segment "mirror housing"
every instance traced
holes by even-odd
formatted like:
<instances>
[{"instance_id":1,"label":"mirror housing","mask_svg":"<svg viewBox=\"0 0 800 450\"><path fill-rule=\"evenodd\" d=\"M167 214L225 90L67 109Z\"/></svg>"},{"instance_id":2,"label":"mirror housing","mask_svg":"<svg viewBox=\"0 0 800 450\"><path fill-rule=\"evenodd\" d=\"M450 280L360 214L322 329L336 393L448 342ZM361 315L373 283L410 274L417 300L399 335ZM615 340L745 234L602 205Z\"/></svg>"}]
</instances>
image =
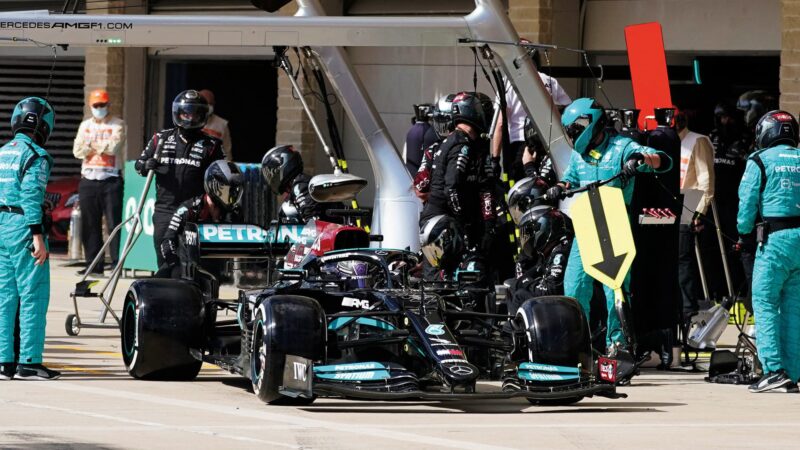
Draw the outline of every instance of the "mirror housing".
<instances>
[{"instance_id":1,"label":"mirror housing","mask_svg":"<svg viewBox=\"0 0 800 450\"><path fill-rule=\"evenodd\" d=\"M334 202L343 202L352 200L367 186L367 180L354 175L341 173L342 174L323 174L314 176L309 183L309 192L311 196L315 201L323 203Z\"/></svg>"}]
</instances>

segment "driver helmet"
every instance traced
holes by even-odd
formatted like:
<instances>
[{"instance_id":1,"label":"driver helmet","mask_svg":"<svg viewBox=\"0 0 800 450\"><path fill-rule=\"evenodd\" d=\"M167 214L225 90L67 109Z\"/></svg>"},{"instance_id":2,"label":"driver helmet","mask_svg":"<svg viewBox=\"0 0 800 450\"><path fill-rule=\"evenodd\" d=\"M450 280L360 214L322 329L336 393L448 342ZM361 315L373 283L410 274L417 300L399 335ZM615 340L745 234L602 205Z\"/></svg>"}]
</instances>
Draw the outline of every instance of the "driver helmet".
<instances>
[{"instance_id":1,"label":"driver helmet","mask_svg":"<svg viewBox=\"0 0 800 450\"><path fill-rule=\"evenodd\" d=\"M773 147L782 144L788 145L794 147L798 146L798 122L790 113L780 110L774 110L764 115L758 122L755 129L755 145L757 149L763 149Z\"/></svg>"},{"instance_id":2,"label":"driver helmet","mask_svg":"<svg viewBox=\"0 0 800 450\"><path fill-rule=\"evenodd\" d=\"M423 226L420 235L420 243L422 252L425 257L432 267L451 270L457 267L466 248L463 231L457 221L450 216L442 215L437 215L428 220Z\"/></svg>"},{"instance_id":3,"label":"driver helmet","mask_svg":"<svg viewBox=\"0 0 800 450\"><path fill-rule=\"evenodd\" d=\"M11 124L12 132L15 136L18 132L27 131L32 132L34 141L41 146L45 144L49 138L53 130L55 123L55 113L51 105L44 99L37 97L29 97L20 101L15 107L11 116Z\"/></svg>"},{"instance_id":4,"label":"driver helmet","mask_svg":"<svg viewBox=\"0 0 800 450\"><path fill-rule=\"evenodd\" d=\"M568 233L566 221L563 214L555 208L545 205L540 205L532 208L525 213L521 219L519 224L520 236L520 245L523 253L530 258L545 253Z\"/></svg>"},{"instance_id":5,"label":"driver helmet","mask_svg":"<svg viewBox=\"0 0 800 450\"><path fill-rule=\"evenodd\" d=\"M177 95L172 104L172 116L174 125L179 128L186 130L197 130L201 129L206 125L210 112L210 107L206 99L195 90L186 90Z\"/></svg>"},{"instance_id":6,"label":"driver helmet","mask_svg":"<svg viewBox=\"0 0 800 450\"><path fill-rule=\"evenodd\" d=\"M237 205L241 198L244 190L243 175L238 166L234 163L223 160L217 160L212 163L205 172L204 179L204 187L207 194L216 205L224 210L231 210Z\"/></svg>"},{"instance_id":7,"label":"driver helmet","mask_svg":"<svg viewBox=\"0 0 800 450\"><path fill-rule=\"evenodd\" d=\"M455 94L450 94L443 96L434 104L432 116L432 125L437 135L440 139L444 139L453 131L454 127L452 108L453 99L455 98Z\"/></svg>"},{"instance_id":8,"label":"driver helmet","mask_svg":"<svg viewBox=\"0 0 800 450\"><path fill-rule=\"evenodd\" d=\"M603 132L607 120L604 109L592 98L579 98L570 104L565 110L562 116L562 123L567 141L578 153L583 154L590 150L590 146L597 136Z\"/></svg>"},{"instance_id":9,"label":"driver helmet","mask_svg":"<svg viewBox=\"0 0 800 450\"><path fill-rule=\"evenodd\" d=\"M275 146L267 152L262 159L261 168L261 173L265 183L270 186L273 193L277 195L288 192L290 184L295 177L303 172L303 161L301 155L290 145Z\"/></svg>"},{"instance_id":10,"label":"driver helmet","mask_svg":"<svg viewBox=\"0 0 800 450\"><path fill-rule=\"evenodd\" d=\"M494 107L492 100L485 94L478 92L461 92L456 94L452 101L451 109L454 125L461 123L465 123L474 127L479 134L487 133L493 119Z\"/></svg>"},{"instance_id":11,"label":"driver helmet","mask_svg":"<svg viewBox=\"0 0 800 450\"><path fill-rule=\"evenodd\" d=\"M378 268L377 266L366 261L354 260L342 261L337 263L335 268L336 272L344 282L344 289L366 289L375 287L375 273Z\"/></svg>"},{"instance_id":12,"label":"driver helmet","mask_svg":"<svg viewBox=\"0 0 800 450\"><path fill-rule=\"evenodd\" d=\"M540 198L545 195L548 185L543 179L539 178L527 177L515 183L508 193L508 209L515 224L519 224L523 214L533 207L546 204L547 202Z\"/></svg>"}]
</instances>

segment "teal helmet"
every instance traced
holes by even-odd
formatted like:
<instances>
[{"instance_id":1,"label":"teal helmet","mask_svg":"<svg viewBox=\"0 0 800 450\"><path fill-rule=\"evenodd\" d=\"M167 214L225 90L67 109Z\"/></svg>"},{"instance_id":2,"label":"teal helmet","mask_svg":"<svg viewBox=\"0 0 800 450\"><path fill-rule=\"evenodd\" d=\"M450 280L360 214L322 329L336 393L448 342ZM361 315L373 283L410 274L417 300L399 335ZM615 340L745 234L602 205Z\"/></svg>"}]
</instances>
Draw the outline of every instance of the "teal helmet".
<instances>
[{"instance_id":1,"label":"teal helmet","mask_svg":"<svg viewBox=\"0 0 800 450\"><path fill-rule=\"evenodd\" d=\"M582 154L589 150L589 147L597 135L602 132L605 127L606 121L606 116L603 107L598 104L593 98L579 98L573 102L567 107L562 115L562 124L564 128L565 137L576 151Z\"/></svg>"},{"instance_id":2,"label":"teal helmet","mask_svg":"<svg viewBox=\"0 0 800 450\"><path fill-rule=\"evenodd\" d=\"M44 99L37 97L29 97L20 101L15 107L11 117L11 124L13 135L26 130L32 132L35 140L38 145L44 145L47 141L55 125L55 113L51 105Z\"/></svg>"}]
</instances>

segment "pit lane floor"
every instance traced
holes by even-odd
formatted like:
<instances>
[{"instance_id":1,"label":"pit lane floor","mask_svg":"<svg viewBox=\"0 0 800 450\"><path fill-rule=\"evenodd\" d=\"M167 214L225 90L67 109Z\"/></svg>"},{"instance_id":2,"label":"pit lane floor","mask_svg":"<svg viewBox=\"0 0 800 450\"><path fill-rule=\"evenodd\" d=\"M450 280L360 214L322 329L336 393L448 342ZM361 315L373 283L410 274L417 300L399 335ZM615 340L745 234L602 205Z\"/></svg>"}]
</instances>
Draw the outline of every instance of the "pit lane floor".
<instances>
[{"instance_id":1,"label":"pit lane floor","mask_svg":"<svg viewBox=\"0 0 800 450\"><path fill-rule=\"evenodd\" d=\"M413 402L397 403L321 399L309 407L270 407L259 402L250 390L249 382L208 365L195 382L140 382L126 376L119 352L119 339L117 331L84 329L78 337L67 337L63 319L73 310L68 294L77 280L72 267L63 267L64 261L52 261L52 294L47 326L46 363L64 372L61 380L50 382L0 382L0 448L78 448L101 449L124 448L288 448L333 449L455 448L466 449L513 448L797 448L800 435L796 424L800 413L800 396L784 394L748 394L745 387L707 384L700 373L646 371L629 386L620 389L630 397L621 400L587 399L572 407L534 407L521 398L504 401ZM86 317L95 319L100 308L87 299ZM131 281L125 279L120 286L121 293ZM226 288L232 298L235 290Z\"/></svg>"}]
</instances>

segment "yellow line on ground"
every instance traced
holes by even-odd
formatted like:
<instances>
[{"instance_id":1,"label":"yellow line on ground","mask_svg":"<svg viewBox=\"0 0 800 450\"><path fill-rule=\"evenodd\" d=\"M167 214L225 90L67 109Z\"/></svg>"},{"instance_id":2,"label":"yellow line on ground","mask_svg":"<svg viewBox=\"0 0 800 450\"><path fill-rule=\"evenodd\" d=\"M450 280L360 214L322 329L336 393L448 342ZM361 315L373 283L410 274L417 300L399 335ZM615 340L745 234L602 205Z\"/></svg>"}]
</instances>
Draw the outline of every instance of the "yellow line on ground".
<instances>
[{"instance_id":1,"label":"yellow line on ground","mask_svg":"<svg viewBox=\"0 0 800 450\"><path fill-rule=\"evenodd\" d=\"M112 352L96 350L64 345L47 345L45 348L45 352L50 349L65 350L82 353L89 353L116 357L120 357L123 355L118 352Z\"/></svg>"}]
</instances>

